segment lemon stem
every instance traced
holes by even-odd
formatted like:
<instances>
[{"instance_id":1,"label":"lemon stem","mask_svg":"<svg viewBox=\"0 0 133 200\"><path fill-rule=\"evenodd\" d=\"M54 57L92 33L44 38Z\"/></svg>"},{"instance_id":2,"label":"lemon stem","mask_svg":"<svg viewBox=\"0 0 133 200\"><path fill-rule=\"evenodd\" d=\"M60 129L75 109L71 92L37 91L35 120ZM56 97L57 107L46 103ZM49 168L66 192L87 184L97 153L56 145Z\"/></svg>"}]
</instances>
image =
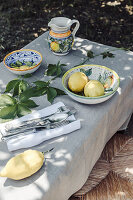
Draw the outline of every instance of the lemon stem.
<instances>
[{"instance_id":1,"label":"lemon stem","mask_svg":"<svg viewBox=\"0 0 133 200\"><path fill-rule=\"evenodd\" d=\"M52 151L54 148L51 149L44 152L41 153L44 154L45 154Z\"/></svg>"}]
</instances>

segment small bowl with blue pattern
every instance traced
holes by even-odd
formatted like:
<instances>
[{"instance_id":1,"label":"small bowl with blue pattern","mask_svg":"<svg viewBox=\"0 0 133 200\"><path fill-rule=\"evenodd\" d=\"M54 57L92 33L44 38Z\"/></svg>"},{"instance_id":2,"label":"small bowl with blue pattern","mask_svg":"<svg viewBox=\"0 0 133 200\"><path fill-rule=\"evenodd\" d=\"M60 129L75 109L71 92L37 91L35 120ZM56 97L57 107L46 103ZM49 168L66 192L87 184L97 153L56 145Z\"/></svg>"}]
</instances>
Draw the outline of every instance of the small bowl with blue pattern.
<instances>
[{"instance_id":1,"label":"small bowl with blue pattern","mask_svg":"<svg viewBox=\"0 0 133 200\"><path fill-rule=\"evenodd\" d=\"M23 49L21 50L17 50L12 52L5 56L4 60L4 64L7 69L13 73L19 75L23 75L35 72L40 66L42 61L42 55L38 52L34 50L28 49Z\"/></svg>"},{"instance_id":2,"label":"small bowl with blue pattern","mask_svg":"<svg viewBox=\"0 0 133 200\"><path fill-rule=\"evenodd\" d=\"M83 65L72 68L65 73L62 78L62 84L67 94L73 99L78 102L86 104L96 104L101 103L111 98L116 92L119 86L120 80L118 74L113 70L107 67L99 65L91 64L89 65ZM100 82L103 85L104 89L104 95L100 96L92 97L86 97L83 92L79 93L75 93L69 89L68 82L70 76L76 72L82 72L88 77L88 81L91 80L96 80Z\"/></svg>"}]
</instances>

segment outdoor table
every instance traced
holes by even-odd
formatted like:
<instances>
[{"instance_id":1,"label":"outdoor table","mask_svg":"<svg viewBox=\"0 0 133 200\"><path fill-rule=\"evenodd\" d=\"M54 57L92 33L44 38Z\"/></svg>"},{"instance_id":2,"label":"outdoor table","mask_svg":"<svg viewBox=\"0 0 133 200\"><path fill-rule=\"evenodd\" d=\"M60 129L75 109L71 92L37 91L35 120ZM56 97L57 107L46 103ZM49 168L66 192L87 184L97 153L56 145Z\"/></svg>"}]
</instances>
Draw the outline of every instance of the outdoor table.
<instances>
[{"instance_id":1,"label":"outdoor table","mask_svg":"<svg viewBox=\"0 0 133 200\"><path fill-rule=\"evenodd\" d=\"M116 56L113 58L107 58L103 59L102 56L98 56L88 62L88 64L97 64L109 67L117 72L120 78L120 86L114 96L105 102L94 105L81 104L71 99L68 95L60 96L54 99L54 103L61 101L66 105L74 106L77 109L76 118L81 120L81 129L66 135L46 141L39 145L32 148L41 151L45 151L54 147L54 151L46 155L46 164L35 174L30 177L20 181L15 181L5 178L0 178L0 200L17 200L15 199L24 200L35 200L39 199L52 200L66 200L74 193L82 187L86 180L94 165L98 159L107 141L112 137L131 115L133 110L133 52L121 50L117 50L112 52ZM49 50L47 40L47 32L26 46L24 47L27 49L34 49L40 52L43 56L43 61L41 66L33 75L29 80L31 81L36 80L45 80L44 73L47 67L47 64L55 64L59 61L64 64L68 64L65 68L66 70L71 68L75 65L81 63L82 59L86 57L88 50L92 50L95 54L99 54L101 52L114 49L115 48L93 42L85 39L77 38L75 40L75 44L72 51L67 56L56 56ZM24 149L19 150L12 153L8 152L6 144L0 140L0 171L10 158L20 152L24 151ZM8 82L17 77L5 68L3 62L0 65L1 70L0 73L0 90L4 92L5 86ZM38 110L50 105L45 96L34 98L37 104L39 104ZM61 77L53 81L53 85L61 89L63 89L61 81Z\"/></svg>"}]
</instances>

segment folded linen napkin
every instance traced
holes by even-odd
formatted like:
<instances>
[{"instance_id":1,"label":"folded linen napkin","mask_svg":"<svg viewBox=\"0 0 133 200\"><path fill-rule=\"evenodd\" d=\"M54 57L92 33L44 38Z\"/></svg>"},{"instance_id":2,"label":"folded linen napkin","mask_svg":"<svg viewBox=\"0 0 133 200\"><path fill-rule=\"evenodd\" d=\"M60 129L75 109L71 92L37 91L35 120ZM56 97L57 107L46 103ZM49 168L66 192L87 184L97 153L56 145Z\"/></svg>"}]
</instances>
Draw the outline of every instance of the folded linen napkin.
<instances>
[{"instance_id":1,"label":"folded linen napkin","mask_svg":"<svg viewBox=\"0 0 133 200\"><path fill-rule=\"evenodd\" d=\"M30 114L24 116L20 118L16 119L13 120L5 123L0 124L0 131L3 136L8 135L8 133L6 131L6 127L7 125L11 127L16 127L14 126L19 127L22 123L22 122L38 118L45 117L46 117L55 113L56 111L57 113L58 108L62 106L63 106L65 105L61 102L59 102L57 103L52 105L40 110L34 111Z\"/></svg>"},{"instance_id":2,"label":"folded linen napkin","mask_svg":"<svg viewBox=\"0 0 133 200\"><path fill-rule=\"evenodd\" d=\"M72 122L66 125L62 126L58 128L52 129L46 130L48 129L41 130L36 132L32 131L29 131L29 133L22 135L17 136L16 138L14 137L6 141L7 146L9 151L11 151L18 150L18 149L31 147L39 144L42 143L42 142L56 137L67 134L74 131L78 129L80 129L81 125L80 124L80 120L76 120L75 119L75 117L74 116L70 116L68 119L70 120L75 120ZM18 119L12 120L14 121L3 123L5 124L0 124L0 128L2 135L8 135L6 134L6 130L5 128L6 124L10 124L16 125L20 124L24 121L38 118L39 117L49 116L50 115L55 113L59 107L64 106L65 106L62 102L58 102L58 103L52 105L48 107L38 111L35 111L31 114L25 116Z\"/></svg>"}]
</instances>

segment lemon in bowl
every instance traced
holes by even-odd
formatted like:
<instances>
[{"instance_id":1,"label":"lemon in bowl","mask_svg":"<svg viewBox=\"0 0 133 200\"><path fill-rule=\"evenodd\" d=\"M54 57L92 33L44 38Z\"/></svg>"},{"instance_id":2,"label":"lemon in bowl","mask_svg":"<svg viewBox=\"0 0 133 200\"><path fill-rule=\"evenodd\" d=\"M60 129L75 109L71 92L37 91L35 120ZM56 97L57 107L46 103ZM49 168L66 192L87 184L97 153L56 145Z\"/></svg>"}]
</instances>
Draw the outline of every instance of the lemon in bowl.
<instances>
[{"instance_id":1,"label":"lemon in bowl","mask_svg":"<svg viewBox=\"0 0 133 200\"><path fill-rule=\"evenodd\" d=\"M83 65L75 67L70 69L63 75L62 80L62 84L66 93L74 100L81 103L88 104L96 104L101 103L109 99L116 93L120 83L120 80L118 74L113 70L107 67L99 65L91 64L89 65ZM84 86L80 87L81 90L79 90L79 87L78 85L80 85L78 79L74 82L76 82L76 84L72 86L71 85L73 82L71 84L69 83L70 79L70 77L73 77L73 73L74 74L78 72L81 72L85 74L87 76L88 80L86 84ZM76 85L76 86L78 89L74 90L71 88Z\"/></svg>"},{"instance_id":2,"label":"lemon in bowl","mask_svg":"<svg viewBox=\"0 0 133 200\"><path fill-rule=\"evenodd\" d=\"M104 86L101 84L102 83L96 80L91 80L85 85L84 90L84 95L87 97L94 97L103 96L104 94Z\"/></svg>"},{"instance_id":3,"label":"lemon in bowl","mask_svg":"<svg viewBox=\"0 0 133 200\"><path fill-rule=\"evenodd\" d=\"M81 92L85 89L84 88L88 81L88 77L82 72L76 72L74 73L70 76L68 81L68 85L71 91L76 92Z\"/></svg>"}]
</instances>

